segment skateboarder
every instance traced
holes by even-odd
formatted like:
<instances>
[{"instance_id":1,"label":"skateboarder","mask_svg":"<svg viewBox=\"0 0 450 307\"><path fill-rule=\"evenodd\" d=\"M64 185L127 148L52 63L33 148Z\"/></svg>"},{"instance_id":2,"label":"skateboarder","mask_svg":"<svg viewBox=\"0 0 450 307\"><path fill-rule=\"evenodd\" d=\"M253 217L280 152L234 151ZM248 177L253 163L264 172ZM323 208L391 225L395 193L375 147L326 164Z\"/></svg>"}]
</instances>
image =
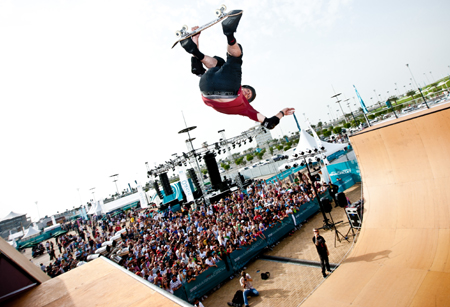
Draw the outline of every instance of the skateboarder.
<instances>
[{"instance_id":1,"label":"skateboarder","mask_svg":"<svg viewBox=\"0 0 450 307\"><path fill-rule=\"evenodd\" d=\"M232 15L222 22L223 32L227 38L227 61L217 56L211 57L200 52L199 47L199 37L200 33L188 39L181 41L182 47L189 53L193 55L191 59L192 74L193 73L201 77L199 85L204 103L221 113L245 116L255 121L260 122L265 128L272 129L279 124L280 119L286 115L292 115L296 109L290 108L285 108L269 119L253 108L250 104L256 97L256 92L254 88L248 85L241 85L242 71L241 71L243 51L242 46L236 42L234 35L242 15L242 11L236 10L229 13ZM203 65L208 69L207 72ZM192 30L199 28L195 27Z\"/></svg>"}]
</instances>

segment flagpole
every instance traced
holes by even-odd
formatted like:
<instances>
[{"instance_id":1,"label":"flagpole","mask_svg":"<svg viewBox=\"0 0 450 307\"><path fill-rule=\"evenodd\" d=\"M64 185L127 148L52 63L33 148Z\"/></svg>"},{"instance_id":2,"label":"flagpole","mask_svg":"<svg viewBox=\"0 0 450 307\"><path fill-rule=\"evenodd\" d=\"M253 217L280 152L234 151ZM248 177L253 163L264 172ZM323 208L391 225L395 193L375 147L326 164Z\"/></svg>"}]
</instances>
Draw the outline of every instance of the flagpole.
<instances>
[{"instance_id":1,"label":"flagpole","mask_svg":"<svg viewBox=\"0 0 450 307\"><path fill-rule=\"evenodd\" d=\"M296 123L299 130L300 132L301 130L301 129L295 114L295 113L294 111L293 116L294 118Z\"/></svg>"}]
</instances>

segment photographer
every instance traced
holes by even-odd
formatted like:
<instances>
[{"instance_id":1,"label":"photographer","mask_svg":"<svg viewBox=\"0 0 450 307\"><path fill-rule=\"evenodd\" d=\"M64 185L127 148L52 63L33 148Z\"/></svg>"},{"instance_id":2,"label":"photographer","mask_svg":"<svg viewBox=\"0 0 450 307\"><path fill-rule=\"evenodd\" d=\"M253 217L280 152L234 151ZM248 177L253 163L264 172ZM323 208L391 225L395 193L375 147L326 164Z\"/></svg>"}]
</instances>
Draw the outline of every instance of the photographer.
<instances>
[{"instance_id":1,"label":"photographer","mask_svg":"<svg viewBox=\"0 0 450 307\"><path fill-rule=\"evenodd\" d=\"M253 280L249 274L248 274L244 271L242 271L241 274L240 285L244 288L243 295L243 296L245 307L249 306L248 303L247 297L248 295L253 296L259 296L259 292L254 288L253 287L252 282Z\"/></svg>"}]
</instances>

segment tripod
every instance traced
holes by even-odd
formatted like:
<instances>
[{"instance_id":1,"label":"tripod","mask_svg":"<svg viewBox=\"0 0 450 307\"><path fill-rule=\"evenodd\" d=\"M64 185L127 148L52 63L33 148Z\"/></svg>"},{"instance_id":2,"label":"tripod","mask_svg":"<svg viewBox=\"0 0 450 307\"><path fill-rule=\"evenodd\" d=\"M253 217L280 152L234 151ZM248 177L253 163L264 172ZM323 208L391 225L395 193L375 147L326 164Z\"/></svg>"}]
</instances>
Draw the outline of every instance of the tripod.
<instances>
[{"instance_id":1,"label":"tripod","mask_svg":"<svg viewBox=\"0 0 450 307\"><path fill-rule=\"evenodd\" d=\"M333 230L334 230L335 234L334 247L336 247L336 241L337 241L341 242L341 238L349 242L348 239L348 233L345 237L338 229L337 231L336 225L337 225L344 222L342 221L340 221L335 223L332 217L331 213L329 213L331 221L331 223L327 221L324 220L324 226L318 229Z\"/></svg>"}]
</instances>

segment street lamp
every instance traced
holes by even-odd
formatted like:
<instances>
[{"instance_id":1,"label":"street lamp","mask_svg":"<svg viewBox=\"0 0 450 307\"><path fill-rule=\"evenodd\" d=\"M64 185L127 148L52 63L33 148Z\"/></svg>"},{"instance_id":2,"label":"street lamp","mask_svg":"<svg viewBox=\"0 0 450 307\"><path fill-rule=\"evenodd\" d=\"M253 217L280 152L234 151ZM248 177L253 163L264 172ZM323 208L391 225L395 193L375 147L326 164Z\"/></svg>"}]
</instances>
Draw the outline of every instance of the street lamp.
<instances>
[{"instance_id":1,"label":"street lamp","mask_svg":"<svg viewBox=\"0 0 450 307\"><path fill-rule=\"evenodd\" d=\"M432 77L432 82L435 82L435 80L433 76L431 71L430 70L431 79Z\"/></svg>"},{"instance_id":2,"label":"street lamp","mask_svg":"<svg viewBox=\"0 0 450 307\"><path fill-rule=\"evenodd\" d=\"M351 103L347 103L348 106L350 110L350 112L352 116L355 123L356 123L356 119L351 109L350 104ZM347 100L349 100L348 98Z\"/></svg>"},{"instance_id":3,"label":"street lamp","mask_svg":"<svg viewBox=\"0 0 450 307\"><path fill-rule=\"evenodd\" d=\"M424 96L423 95L423 94L420 87L418 86L416 81L409 66L409 64L406 64L406 66L407 66L409 70L413 80L421 95L427 108L429 109L429 106Z\"/></svg>"},{"instance_id":4,"label":"street lamp","mask_svg":"<svg viewBox=\"0 0 450 307\"><path fill-rule=\"evenodd\" d=\"M343 115L345 122L349 122L348 121L342 108L341 104L339 103L342 101L338 99L338 96L342 94L340 93L334 95L330 98L335 98L337 99L336 103L338 103Z\"/></svg>"},{"instance_id":5,"label":"street lamp","mask_svg":"<svg viewBox=\"0 0 450 307\"><path fill-rule=\"evenodd\" d=\"M375 97L376 99L377 94L375 89L374 88Z\"/></svg>"},{"instance_id":6,"label":"street lamp","mask_svg":"<svg viewBox=\"0 0 450 307\"><path fill-rule=\"evenodd\" d=\"M116 187L117 195L119 195L119 192L117 184L118 179L117 178L119 174L113 174L115 175L111 175L110 178L114 178L113 182L115 183Z\"/></svg>"},{"instance_id":7,"label":"street lamp","mask_svg":"<svg viewBox=\"0 0 450 307\"><path fill-rule=\"evenodd\" d=\"M94 202L96 202L95 195L95 187L91 188L90 191L92 191L93 197Z\"/></svg>"}]
</instances>

